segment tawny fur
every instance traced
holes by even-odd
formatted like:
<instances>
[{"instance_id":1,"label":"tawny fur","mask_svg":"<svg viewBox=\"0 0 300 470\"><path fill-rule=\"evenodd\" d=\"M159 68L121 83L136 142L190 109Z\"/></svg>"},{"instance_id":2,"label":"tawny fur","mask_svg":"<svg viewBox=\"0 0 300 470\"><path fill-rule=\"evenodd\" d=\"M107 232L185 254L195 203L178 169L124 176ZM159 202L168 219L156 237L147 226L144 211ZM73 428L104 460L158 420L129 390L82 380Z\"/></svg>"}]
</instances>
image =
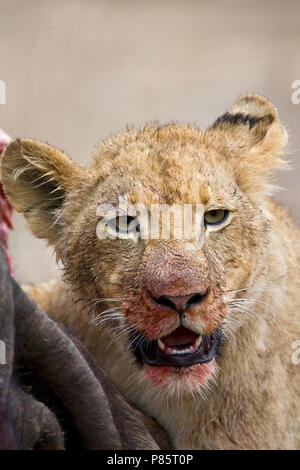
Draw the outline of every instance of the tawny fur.
<instances>
[{"instance_id":1,"label":"tawny fur","mask_svg":"<svg viewBox=\"0 0 300 470\"><path fill-rule=\"evenodd\" d=\"M300 236L298 229L286 210L271 199L275 170L286 165L281 158L287 138L274 107L268 100L256 95L245 95L237 100L233 108L204 132L192 126L150 124L141 130L130 129L100 145L90 167L83 167L73 162L60 151L44 144L28 140L18 140L9 145L2 159L2 179L10 201L17 210L24 212L33 233L49 241L64 266L64 281L27 288L28 293L46 312L72 328L131 403L157 419L170 435L175 449L300 449L300 366L292 363L292 343L300 338ZM145 279L171 280L174 274L182 273L182 277L169 282L168 288L178 293L183 287L179 281L184 278L190 283L197 275L200 282L210 282L211 293L203 307L192 309L185 323L201 334L209 334L221 324L225 335L221 357L213 360L209 370L188 368L186 372L150 370L137 364L131 351L128 333L122 331L120 320L153 338L171 331L179 324L175 313L160 317L144 299ZM118 203L118 195L126 195L130 203L144 203L148 209L153 203L204 204L206 210L222 207L231 210L228 223L218 229L206 230L203 246L187 240L98 240L96 233L96 210L100 203ZM119 317L114 320L107 317L97 328L91 320L96 317L101 319L101 312L118 306Z\"/></svg>"}]
</instances>

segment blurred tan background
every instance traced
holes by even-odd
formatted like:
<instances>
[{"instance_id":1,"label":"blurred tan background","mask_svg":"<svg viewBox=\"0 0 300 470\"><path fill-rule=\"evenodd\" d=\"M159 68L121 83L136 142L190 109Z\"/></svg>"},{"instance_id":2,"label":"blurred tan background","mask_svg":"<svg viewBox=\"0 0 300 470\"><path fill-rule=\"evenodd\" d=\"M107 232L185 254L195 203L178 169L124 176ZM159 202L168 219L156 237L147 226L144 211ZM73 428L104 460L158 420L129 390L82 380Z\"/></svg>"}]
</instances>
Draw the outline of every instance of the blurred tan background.
<instances>
[{"instance_id":1,"label":"blurred tan background","mask_svg":"<svg viewBox=\"0 0 300 470\"><path fill-rule=\"evenodd\" d=\"M62 148L75 159L84 162L90 158L97 141L131 124L140 125L149 120L194 122L203 127L208 125L228 108L239 94L249 91L254 91L265 95L274 102L291 135L290 140L294 170L281 177L280 183L286 190L278 193L277 198L288 206L300 223L300 169L299 165L300 145L300 106L292 103L292 82L300 78L300 1L248 0L209 1L205 0L51 0L0 0L0 79L5 81L7 89L6 104L0 106L0 127L13 136L38 138ZM49 279L57 274L52 251L29 233L22 216L14 215L15 230L11 236L10 245L17 277L21 282L35 282Z\"/></svg>"}]
</instances>

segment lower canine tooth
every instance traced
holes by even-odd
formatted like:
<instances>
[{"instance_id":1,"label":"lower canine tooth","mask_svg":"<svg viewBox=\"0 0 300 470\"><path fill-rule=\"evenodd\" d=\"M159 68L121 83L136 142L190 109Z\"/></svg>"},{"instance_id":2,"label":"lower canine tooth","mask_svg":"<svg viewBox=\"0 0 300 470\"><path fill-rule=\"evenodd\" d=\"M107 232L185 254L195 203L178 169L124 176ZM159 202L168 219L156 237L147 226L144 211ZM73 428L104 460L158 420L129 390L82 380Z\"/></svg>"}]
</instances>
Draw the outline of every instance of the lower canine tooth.
<instances>
[{"instance_id":1,"label":"lower canine tooth","mask_svg":"<svg viewBox=\"0 0 300 470\"><path fill-rule=\"evenodd\" d=\"M200 345L202 341L202 336L200 336L195 340L194 344L195 348L199 349L198 348Z\"/></svg>"}]
</instances>

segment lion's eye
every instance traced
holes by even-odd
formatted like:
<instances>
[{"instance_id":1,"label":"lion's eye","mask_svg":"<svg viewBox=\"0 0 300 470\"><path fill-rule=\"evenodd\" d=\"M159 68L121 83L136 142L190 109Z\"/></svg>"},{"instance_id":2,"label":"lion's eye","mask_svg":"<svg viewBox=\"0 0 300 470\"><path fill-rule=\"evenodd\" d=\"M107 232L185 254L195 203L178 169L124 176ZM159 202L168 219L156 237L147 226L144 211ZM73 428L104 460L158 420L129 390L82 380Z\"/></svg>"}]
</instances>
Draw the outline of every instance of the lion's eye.
<instances>
[{"instance_id":1,"label":"lion's eye","mask_svg":"<svg viewBox=\"0 0 300 470\"><path fill-rule=\"evenodd\" d=\"M218 210L212 210L205 213L204 217L205 223L211 225L215 225L219 224L223 222L227 219L229 212L228 210L216 209Z\"/></svg>"},{"instance_id":2,"label":"lion's eye","mask_svg":"<svg viewBox=\"0 0 300 470\"><path fill-rule=\"evenodd\" d=\"M110 220L108 223L109 227L116 232L120 234L126 234L132 232L138 232L139 230L139 224L138 219L133 217L124 215L125 216L119 216Z\"/></svg>"}]
</instances>

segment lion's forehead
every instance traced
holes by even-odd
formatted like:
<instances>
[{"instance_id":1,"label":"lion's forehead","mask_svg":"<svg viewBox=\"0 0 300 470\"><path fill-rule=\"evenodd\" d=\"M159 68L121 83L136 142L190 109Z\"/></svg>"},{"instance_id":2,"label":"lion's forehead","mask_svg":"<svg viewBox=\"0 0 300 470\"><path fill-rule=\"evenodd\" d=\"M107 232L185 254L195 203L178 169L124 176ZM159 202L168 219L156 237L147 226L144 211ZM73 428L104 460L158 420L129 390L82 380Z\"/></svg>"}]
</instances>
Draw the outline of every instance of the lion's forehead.
<instances>
[{"instance_id":1,"label":"lion's forehead","mask_svg":"<svg viewBox=\"0 0 300 470\"><path fill-rule=\"evenodd\" d=\"M225 186L232 177L231 167L226 160L226 156L222 152L222 147L218 152L217 135L215 139L209 138L197 128L174 125L155 128L150 126L139 132L132 130L132 133L124 133L111 139L100 146L93 160L92 170L104 179L121 185L125 178L127 186L129 180L137 182L136 186L158 193L168 193L191 192L201 188L203 192L205 187L216 186L214 185ZM204 198L209 196L204 194Z\"/></svg>"},{"instance_id":2,"label":"lion's forehead","mask_svg":"<svg viewBox=\"0 0 300 470\"><path fill-rule=\"evenodd\" d=\"M119 202L119 197L127 197L130 203L135 204L142 203L147 205L152 204L206 204L211 203L220 204L228 202L235 196L237 185L228 165L217 163L212 158L211 160L199 157L198 161L189 163L182 159L174 159L174 155L165 155L165 161L158 161L156 154L151 157L143 159L142 155L138 160L129 156L126 160L120 157L113 164L98 186L100 201L115 204Z\"/></svg>"}]
</instances>

